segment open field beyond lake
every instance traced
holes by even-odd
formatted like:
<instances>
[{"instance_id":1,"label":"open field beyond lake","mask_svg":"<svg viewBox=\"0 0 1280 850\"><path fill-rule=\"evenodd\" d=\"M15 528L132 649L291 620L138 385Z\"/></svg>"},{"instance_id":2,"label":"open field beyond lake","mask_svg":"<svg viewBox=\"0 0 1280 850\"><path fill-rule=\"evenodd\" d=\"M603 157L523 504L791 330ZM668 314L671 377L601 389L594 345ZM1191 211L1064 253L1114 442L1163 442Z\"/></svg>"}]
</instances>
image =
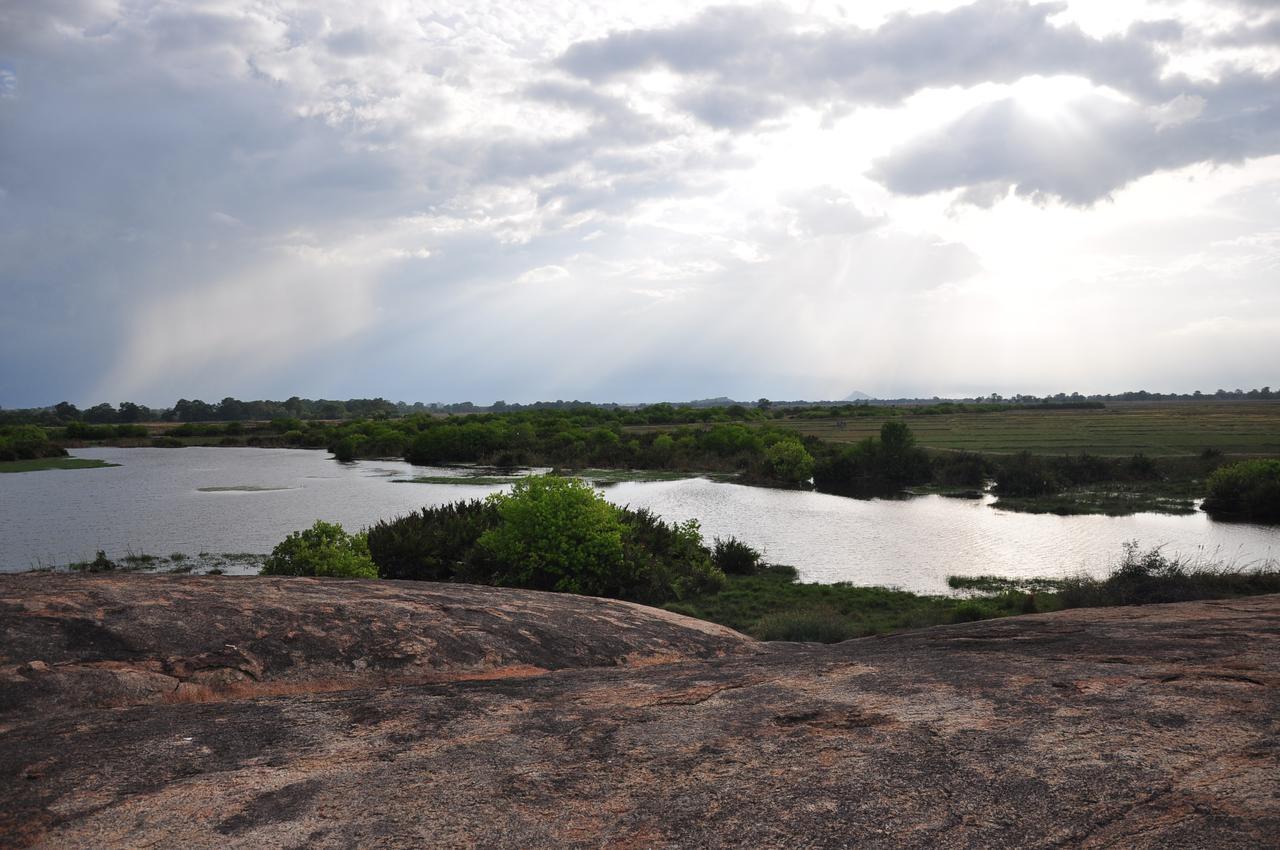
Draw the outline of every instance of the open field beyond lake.
<instances>
[{"instance_id":1,"label":"open field beyond lake","mask_svg":"<svg viewBox=\"0 0 1280 850\"><path fill-rule=\"evenodd\" d=\"M1141 452L1153 456L1195 456L1210 448L1229 455L1280 455L1280 402L1248 403L1174 403L1110 404L1103 410L1013 410L997 412L902 416L921 446L933 449L965 450L987 453L1012 453L1026 450L1036 454L1092 453L1117 457ZM787 418L773 423L834 442L854 442L877 435L887 416L852 416L841 419L812 420Z\"/></svg>"}]
</instances>

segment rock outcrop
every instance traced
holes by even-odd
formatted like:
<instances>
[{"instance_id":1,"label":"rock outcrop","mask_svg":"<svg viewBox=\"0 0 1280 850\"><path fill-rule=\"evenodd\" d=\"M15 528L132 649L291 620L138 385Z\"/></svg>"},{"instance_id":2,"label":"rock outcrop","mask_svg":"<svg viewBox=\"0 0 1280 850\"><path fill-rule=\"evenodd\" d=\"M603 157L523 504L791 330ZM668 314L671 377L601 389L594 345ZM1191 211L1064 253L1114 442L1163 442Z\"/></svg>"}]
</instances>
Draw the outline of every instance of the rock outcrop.
<instances>
[{"instance_id":1,"label":"rock outcrop","mask_svg":"<svg viewBox=\"0 0 1280 850\"><path fill-rule=\"evenodd\" d=\"M0 579L6 710L0 746L0 845L20 847L886 847L1274 847L1280 831L1280 597L1060 613L954 626L830 646L756 643L715 627L622 603L462 586L262 579L18 577ZM120 663L177 681L169 688L94 687L62 671ZM179 697L185 670L238 670ZM230 642L240 654L203 666Z\"/></svg>"}]
</instances>

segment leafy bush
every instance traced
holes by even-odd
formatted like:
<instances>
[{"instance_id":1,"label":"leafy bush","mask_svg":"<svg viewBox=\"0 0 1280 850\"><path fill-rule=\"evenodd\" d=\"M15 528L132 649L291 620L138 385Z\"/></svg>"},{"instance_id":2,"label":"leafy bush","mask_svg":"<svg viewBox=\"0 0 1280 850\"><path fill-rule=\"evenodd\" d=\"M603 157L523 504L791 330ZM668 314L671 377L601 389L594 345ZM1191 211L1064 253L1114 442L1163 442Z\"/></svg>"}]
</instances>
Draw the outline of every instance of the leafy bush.
<instances>
[{"instance_id":1,"label":"leafy bush","mask_svg":"<svg viewBox=\"0 0 1280 850\"><path fill-rule=\"evenodd\" d=\"M340 525L317 521L311 528L292 533L274 548L261 573L265 575L310 576L360 578L377 578L378 572L370 556L365 533L349 534Z\"/></svg>"},{"instance_id":2,"label":"leafy bush","mask_svg":"<svg viewBox=\"0 0 1280 850\"><path fill-rule=\"evenodd\" d=\"M495 579L497 584L604 596L630 583L623 575L623 526L616 509L588 484L578 479L547 475L526 477L517 482L510 493L495 493L486 500L499 512L500 524L482 534L477 543L502 565Z\"/></svg>"},{"instance_id":3,"label":"leafy bush","mask_svg":"<svg viewBox=\"0 0 1280 850\"><path fill-rule=\"evenodd\" d=\"M498 525L499 516L496 506L484 501L473 500L426 508L394 520L378 522L368 530L368 548L382 578L439 581L461 580L488 583L494 571L492 561L477 551L477 542L482 534Z\"/></svg>"},{"instance_id":4,"label":"leafy bush","mask_svg":"<svg viewBox=\"0 0 1280 850\"><path fill-rule=\"evenodd\" d=\"M0 461L32 460L47 457L65 456L67 452L63 449L54 445L49 439L48 432L39 426L32 425L0 426Z\"/></svg>"},{"instance_id":5,"label":"leafy bush","mask_svg":"<svg viewBox=\"0 0 1280 850\"><path fill-rule=\"evenodd\" d=\"M1280 522L1280 459L1244 461L1220 467L1208 479L1209 494L1202 506L1205 511L1216 518L1248 520L1262 522Z\"/></svg>"},{"instance_id":6,"label":"leafy bush","mask_svg":"<svg viewBox=\"0 0 1280 850\"><path fill-rule=\"evenodd\" d=\"M1060 490L1060 483L1044 459L1023 451L1006 460L997 470L995 492L1002 496L1040 496Z\"/></svg>"},{"instance_id":7,"label":"leafy bush","mask_svg":"<svg viewBox=\"0 0 1280 850\"><path fill-rule=\"evenodd\" d=\"M775 480L792 485L804 484L813 476L814 460L801 442L793 439L779 440L765 450L765 459L772 476Z\"/></svg>"},{"instance_id":8,"label":"leafy bush","mask_svg":"<svg viewBox=\"0 0 1280 850\"><path fill-rule=\"evenodd\" d=\"M759 572L762 565L760 552L731 536L727 539L715 538L712 553L712 561L724 574L743 575L753 575Z\"/></svg>"},{"instance_id":9,"label":"leafy bush","mask_svg":"<svg viewBox=\"0 0 1280 850\"><path fill-rule=\"evenodd\" d=\"M943 453L932 459L933 478L937 483L950 486L958 486L978 489L983 487L990 470L990 463L980 455L968 451Z\"/></svg>"},{"instance_id":10,"label":"leafy bush","mask_svg":"<svg viewBox=\"0 0 1280 850\"><path fill-rule=\"evenodd\" d=\"M657 605L693 594L711 593L720 588L725 578L703 541L697 521L669 524L647 510L620 509L610 504L584 481L538 475L518 482L511 494L496 494L488 500L464 502L429 508L374 525L367 534L371 557L383 578L470 582L593 594Z\"/></svg>"},{"instance_id":11,"label":"leafy bush","mask_svg":"<svg viewBox=\"0 0 1280 850\"><path fill-rule=\"evenodd\" d=\"M624 509L619 513L624 527L624 575L626 583L609 595L642 603L657 605L672 599L681 599L691 595L711 593L720 589L725 579L724 573L714 564L712 554L703 543L698 522L692 519L682 523L667 524L647 509L635 511Z\"/></svg>"}]
</instances>

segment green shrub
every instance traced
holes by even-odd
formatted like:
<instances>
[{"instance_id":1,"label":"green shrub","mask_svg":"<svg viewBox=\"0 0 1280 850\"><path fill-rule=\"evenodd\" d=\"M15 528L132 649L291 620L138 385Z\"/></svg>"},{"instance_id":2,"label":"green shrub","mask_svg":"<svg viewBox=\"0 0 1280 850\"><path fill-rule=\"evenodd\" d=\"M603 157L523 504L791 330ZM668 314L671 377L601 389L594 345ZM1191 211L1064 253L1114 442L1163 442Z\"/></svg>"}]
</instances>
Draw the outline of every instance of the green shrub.
<instances>
[{"instance_id":1,"label":"green shrub","mask_svg":"<svg viewBox=\"0 0 1280 850\"><path fill-rule=\"evenodd\" d=\"M606 595L629 583L622 573L624 564L623 528L618 509L606 501L592 486L578 479L546 475L526 477L515 483L510 493L495 493L487 499L498 511L501 523L482 534L478 542L502 566L495 578L497 584L596 595Z\"/></svg>"},{"instance_id":2,"label":"green shrub","mask_svg":"<svg viewBox=\"0 0 1280 850\"><path fill-rule=\"evenodd\" d=\"M956 605L952 612L953 622L960 623L978 621L1000 616L1000 614L978 600L966 600Z\"/></svg>"},{"instance_id":3,"label":"green shrub","mask_svg":"<svg viewBox=\"0 0 1280 850\"><path fill-rule=\"evenodd\" d=\"M1039 496L1058 491L1062 487L1054 473L1044 459L1023 451L1004 461L997 470L995 492L1001 496Z\"/></svg>"},{"instance_id":4,"label":"green shrub","mask_svg":"<svg viewBox=\"0 0 1280 850\"><path fill-rule=\"evenodd\" d=\"M67 452L50 441L48 433L45 429L34 425L0 426L0 461L32 460L47 457L65 456Z\"/></svg>"},{"instance_id":5,"label":"green shrub","mask_svg":"<svg viewBox=\"0 0 1280 850\"><path fill-rule=\"evenodd\" d=\"M608 595L656 606L670 600L718 591L725 581L724 573L714 564L712 554L703 543L698 522L692 519L685 522L668 524L646 509L634 511L625 508L619 514L624 527L624 567L621 574L624 582Z\"/></svg>"},{"instance_id":6,"label":"green shrub","mask_svg":"<svg viewBox=\"0 0 1280 850\"><path fill-rule=\"evenodd\" d=\"M608 503L589 485L577 479L537 476L519 481L511 494L423 509L402 517L377 523L368 532L369 553L383 578L470 582L594 594L649 604L659 604L691 595L713 593L723 585L724 575L704 544L697 521L669 524L647 510L620 509Z\"/></svg>"},{"instance_id":7,"label":"green shrub","mask_svg":"<svg viewBox=\"0 0 1280 850\"><path fill-rule=\"evenodd\" d=\"M1259 522L1280 522L1280 459L1245 461L1226 465L1213 472L1208 481L1209 494L1201 507L1214 518L1247 520Z\"/></svg>"},{"instance_id":8,"label":"green shrub","mask_svg":"<svg viewBox=\"0 0 1280 850\"><path fill-rule=\"evenodd\" d=\"M382 578L436 581L467 581L489 583L495 570L491 559L477 549L477 543L481 535L499 524L499 515L495 505L478 499L426 508L396 519L377 523L368 530L368 548Z\"/></svg>"},{"instance_id":9,"label":"green shrub","mask_svg":"<svg viewBox=\"0 0 1280 850\"><path fill-rule=\"evenodd\" d=\"M365 534L348 534L340 525L317 521L311 528L292 533L274 548L261 573L265 575L315 576L359 578L377 578L378 572L370 557Z\"/></svg>"},{"instance_id":10,"label":"green shrub","mask_svg":"<svg viewBox=\"0 0 1280 850\"><path fill-rule=\"evenodd\" d=\"M805 483L813 476L814 460L801 442L793 439L785 439L774 443L765 450L765 459L772 478L785 484L796 485Z\"/></svg>"},{"instance_id":11,"label":"green shrub","mask_svg":"<svg viewBox=\"0 0 1280 850\"><path fill-rule=\"evenodd\" d=\"M712 553L713 563L727 575L754 575L760 571L762 565L760 552L732 536L726 539L715 538Z\"/></svg>"}]
</instances>

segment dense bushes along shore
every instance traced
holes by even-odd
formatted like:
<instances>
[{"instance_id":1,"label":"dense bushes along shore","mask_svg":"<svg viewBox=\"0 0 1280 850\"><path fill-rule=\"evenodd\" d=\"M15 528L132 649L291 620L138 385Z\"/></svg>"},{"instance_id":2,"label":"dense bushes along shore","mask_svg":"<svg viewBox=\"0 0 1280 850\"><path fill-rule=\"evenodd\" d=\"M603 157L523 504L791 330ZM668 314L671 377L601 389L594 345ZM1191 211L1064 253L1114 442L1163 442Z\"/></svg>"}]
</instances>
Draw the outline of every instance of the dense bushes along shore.
<instances>
[{"instance_id":1,"label":"dense bushes along shore","mask_svg":"<svg viewBox=\"0 0 1280 850\"><path fill-rule=\"evenodd\" d=\"M1209 493L1208 477L1225 459L1211 448L1198 457L1155 458L1139 453L1127 458L1085 453L1055 456L1029 454L985 455L961 451L924 451L916 443L902 411L876 409L876 415L892 415L876 435L848 445L801 434L772 418L779 411L739 406L698 409L653 405L637 410L588 407L442 417L422 415L331 423L287 417L264 423L184 423L154 435L143 425L70 422L59 428L11 427L0 430L0 449L12 459L36 443L102 441L171 446L198 444L328 448L339 461L400 456L420 466L471 463L499 467L542 466L566 469L601 468L735 474L740 482L782 487L813 487L819 491L858 497L893 495L911 487L931 486L944 491L977 493L993 478L1001 507L1013 510L1061 513L1131 513L1137 510L1192 512L1196 499ZM1246 472L1223 473L1204 508L1216 517L1280 522L1280 499L1266 464L1280 461L1259 461Z\"/></svg>"},{"instance_id":2,"label":"dense bushes along shore","mask_svg":"<svg viewBox=\"0 0 1280 850\"><path fill-rule=\"evenodd\" d=\"M723 624L764 639L834 641L886 631L1065 608L1178 601L1280 592L1280 569L1233 570L1165 558L1157 548L1143 553L1134 542L1109 577L1021 581L990 578L952 579L952 587L969 592L969 597L922 595L890 589L799 582L792 568L765 565L757 551L735 538L705 545L696 521L669 524L648 512L615 507L584 481L554 476L533 476L516 483L509 494L423 509L352 535L324 521L290 536L275 549L262 572L271 575L313 575L463 582L602 596L649 604Z\"/></svg>"},{"instance_id":3,"label":"dense bushes along shore","mask_svg":"<svg viewBox=\"0 0 1280 850\"><path fill-rule=\"evenodd\" d=\"M617 508L581 480L548 475L527 477L516 483L511 492L422 510L375 525L359 535L333 535L334 526L319 522L310 530L292 535L273 552L264 569L264 574L377 575L384 578L476 583L603 596L655 605L717 590L724 584L726 572L750 572L759 568L759 554L735 539L705 545L697 522L666 523L648 511Z\"/></svg>"}]
</instances>

